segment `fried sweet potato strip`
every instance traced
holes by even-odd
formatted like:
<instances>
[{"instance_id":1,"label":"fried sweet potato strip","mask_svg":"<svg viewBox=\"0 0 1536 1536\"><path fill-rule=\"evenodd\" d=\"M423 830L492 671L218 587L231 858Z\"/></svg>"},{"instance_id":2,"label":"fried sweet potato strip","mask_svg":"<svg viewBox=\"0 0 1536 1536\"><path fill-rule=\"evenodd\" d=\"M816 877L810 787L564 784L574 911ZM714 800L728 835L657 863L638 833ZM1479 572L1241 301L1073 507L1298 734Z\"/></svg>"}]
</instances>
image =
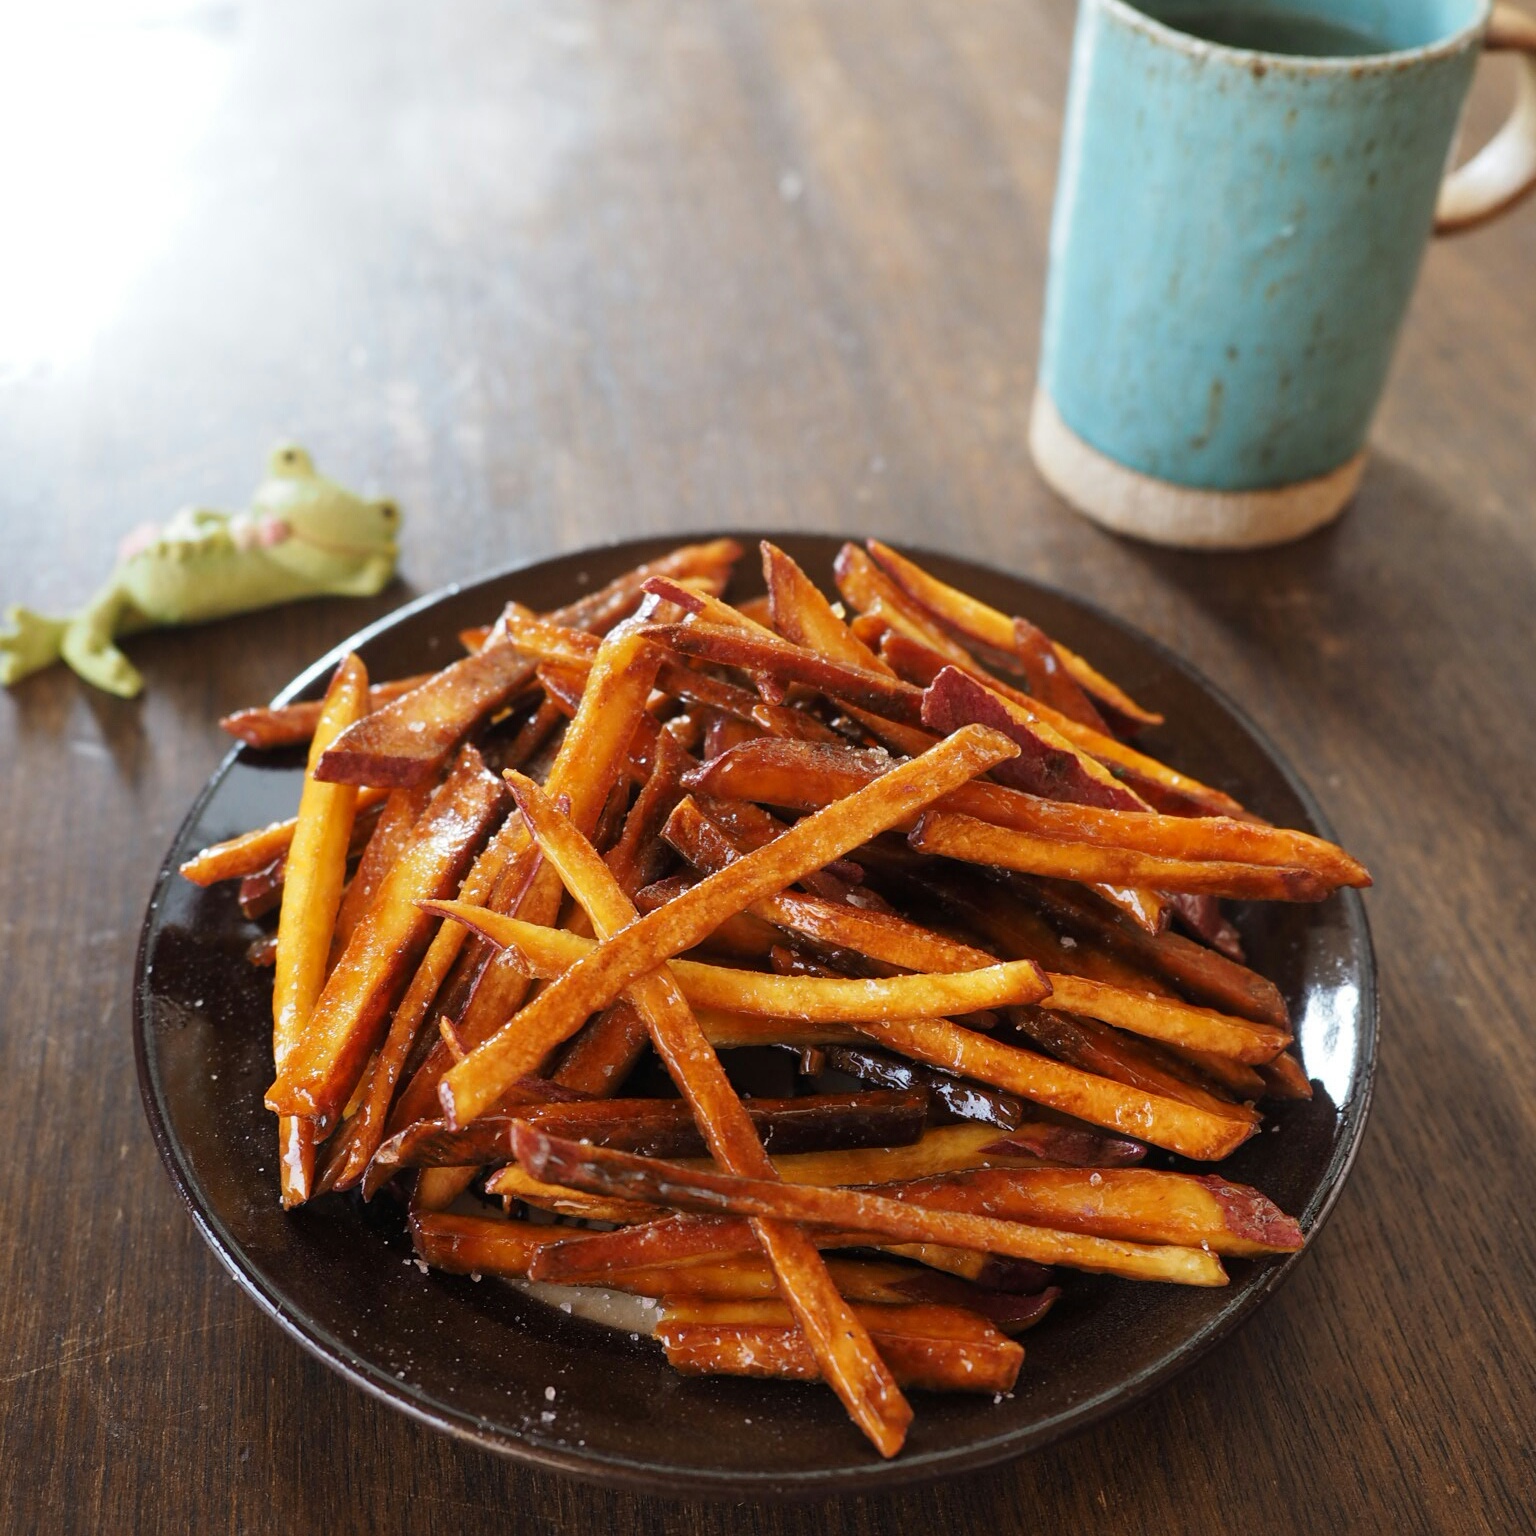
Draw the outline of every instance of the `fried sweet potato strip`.
<instances>
[{"instance_id":1,"label":"fried sweet potato strip","mask_svg":"<svg viewBox=\"0 0 1536 1536\"><path fill-rule=\"evenodd\" d=\"M778 1177L786 1183L837 1186L880 1184L981 1168L1034 1166L1040 1159L1030 1142L982 1124L933 1126L907 1144L774 1154L773 1161ZM540 1129L563 1135L558 1127L540 1124Z\"/></svg>"},{"instance_id":2,"label":"fried sweet potato strip","mask_svg":"<svg viewBox=\"0 0 1536 1536\"><path fill-rule=\"evenodd\" d=\"M840 803L802 821L780 837L631 924L574 965L517 1016L445 1075L439 1095L449 1118L460 1124L485 1111L503 1090L537 1065L588 1017L608 1003L632 981L707 937L721 922L763 896L773 894L874 837L955 787L1010 756L1017 749L996 733L970 727Z\"/></svg>"},{"instance_id":3,"label":"fried sweet potato strip","mask_svg":"<svg viewBox=\"0 0 1536 1536\"><path fill-rule=\"evenodd\" d=\"M415 1252L432 1267L459 1274L485 1273L524 1279L535 1252L571 1238L571 1229L526 1222L413 1210L409 1224ZM1008 1331L1037 1321L1036 1299L989 1291L949 1276L930 1274L887 1262L833 1258L824 1261L840 1293L850 1301L896 1305L926 1302L965 1307ZM777 1301L775 1274L759 1252L747 1251L701 1262L613 1271L602 1276L606 1288L678 1301Z\"/></svg>"},{"instance_id":4,"label":"fried sweet potato strip","mask_svg":"<svg viewBox=\"0 0 1536 1536\"><path fill-rule=\"evenodd\" d=\"M1072 976L1051 975L1052 992L1048 1004L1050 1010L1084 1014L1136 1034L1250 1064L1269 1061L1291 1042L1289 1031L1173 1000L1146 996Z\"/></svg>"},{"instance_id":5,"label":"fried sweet potato strip","mask_svg":"<svg viewBox=\"0 0 1536 1536\"><path fill-rule=\"evenodd\" d=\"M718 593L724 590L735 562L741 558L743 550L735 540L723 538L680 547L654 561L638 565L604 587L551 614L555 622L601 634L632 614L643 598L646 581L656 575L699 584L704 588Z\"/></svg>"},{"instance_id":6,"label":"fried sweet potato strip","mask_svg":"<svg viewBox=\"0 0 1536 1536\"><path fill-rule=\"evenodd\" d=\"M1035 1103L1093 1124L1205 1162L1224 1158L1255 1133L1258 1117L1240 1106L1219 1104L1208 1096L1204 1107L1111 1079L993 1039L944 1019L870 1025L864 1031L870 1039L917 1060L1008 1090Z\"/></svg>"},{"instance_id":7,"label":"fried sweet potato strip","mask_svg":"<svg viewBox=\"0 0 1536 1536\"><path fill-rule=\"evenodd\" d=\"M767 540L760 545L773 626L784 639L837 661L873 672L886 672L890 670L875 652L858 639L838 617L819 589L794 560Z\"/></svg>"},{"instance_id":8,"label":"fried sweet potato strip","mask_svg":"<svg viewBox=\"0 0 1536 1536\"><path fill-rule=\"evenodd\" d=\"M330 1119L346 1104L408 973L428 943L435 920L417 904L455 890L472 856L505 804L504 788L486 773L477 753L466 747L452 773L435 796L331 974L317 1002L303 1040L289 1053L267 1095L268 1107L279 1113Z\"/></svg>"},{"instance_id":9,"label":"fried sweet potato strip","mask_svg":"<svg viewBox=\"0 0 1536 1536\"><path fill-rule=\"evenodd\" d=\"M1299 1250L1305 1238L1298 1224L1255 1189L1211 1175L1190 1175L1147 1169L1082 1170L1034 1168L963 1172L880 1188L879 1193L930 1208L956 1210L1133 1241L1204 1247L1223 1255L1252 1256Z\"/></svg>"},{"instance_id":10,"label":"fried sweet potato strip","mask_svg":"<svg viewBox=\"0 0 1536 1536\"><path fill-rule=\"evenodd\" d=\"M831 1148L896 1147L920 1140L929 1097L923 1089L808 1095L787 1099L754 1099L743 1102L766 1151L776 1155L807 1153ZM519 1106L517 1116L557 1134L651 1156L690 1157L703 1155L708 1149L684 1099L604 1099ZM384 1168L495 1164L511 1157L510 1115L485 1116L458 1131L439 1121L420 1121L379 1148L375 1160Z\"/></svg>"},{"instance_id":11,"label":"fried sweet potato strip","mask_svg":"<svg viewBox=\"0 0 1536 1536\"><path fill-rule=\"evenodd\" d=\"M859 1190L835 1189L707 1172L551 1137L520 1120L513 1126L513 1148L519 1163L536 1178L551 1179L607 1197L645 1201L676 1209L760 1217L873 1233L898 1242L935 1242L1129 1278L1206 1286L1226 1285L1226 1275L1216 1257L1199 1249L1133 1244L967 1214L933 1210ZM537 1260L531 1272L539 1278Z\"/></svg>"},{"instance_id":12,"label":"fried sweet potato strip","mask_svg":"<svg viewBox=\"0 0 1536 1536\"><path fill-rule=\"evenodd\" d=\"M340 664L325 694L317 720L292 840L286 862L276 946L273 1003L273 1054L279 1073L304 1039L323 987L335 919L340 904L357 797L354 786L321 784L313 776L314 766L330 741L363 716L368 706L368 677L361 659L349 653ZM279 1118L279 1180L282 1203L287 1209L310 1198L317 1128L311 1119L285 1115Z\"/></svg>"},{"instance_id":13,"label":"fried sweet potato strip","mask_svg":"<svg viewBox=\"0 0 1536 1536\"><path fill-rule=\"evenodd\" d=\"M302 702L243 709L220 719L219 726L228 734L254 748L265 749L303 745L311 741L320 718L323 705L321 699ZM379 708L424 684L432 674L422 674L370 686L366 713Z\"/></svg>"},{"instance_id":14,"label":"fried sweet potato strip","mask_svg":"<svg viewBox=\"0 0 1536 1536\"><path fill-rule=\"evenodd\" d=\"M512 1277L524 1276L537 1249L570 1238L570 1228L513 1221L412 1210L409 1220L413 1248L426 1263L450 1273L469 1274L482 1272Z\"/></svg>"},{"instance_id":15,"label":"fried sweet potato strip","mask_svg":"<svg viewBox=\"0 0 1536 1536\"><path fill-rule=\"evenodd\" d=\"M912 1413L865 1331L837 1291L812 1243L797 1228L768 1216L754 1220L754 1232L774 1270L780 1290L825 1380L832 1386L854 1420L884 1456L894 1456L903 1442ZM655 1049L687 1101L711 1151L724 1167L772 1185L774 1171L753 1124L669 973L664 970L636 973L627 992L646 1022ZM605 938L639 926L634 907L591 846L531 781L509 774L524 821L569 890L586 911L597 933ZM525 1121L515 1121L512 1130L514 1146Z\"/></svg>"},{"instance_id":16,"label":"fried sweet potato strip","mask_svg":"<svg viewBox=\"0 0 1536 1536\"><path fill-rule=\"evenodd\" d=\"M1126 848L1105 848L1097 843L1065 842L945 812L925 816L911 835L912 846L921 852L1066 880L1076 880L1084 885L1124 885L1205 895L1223 895L1242 902L1321 902L1332 888L1309 871L1213 860L1167 859Z\"/></svg>"},{"instance_id":17,"label":"fried sweet potato strip","mask_svg":"<svg viewBox=\"0 0 1536 1536\"><path fill-rule=\"evenodd\" d=\"M670 967L683 995L691 1005L808 1023L849 1022L861 1025L893 1019L926 1018L1036 1002L1048 995L1049 985L1033 961L997 962L990 960L984 969L944 974L925 973L864 980L769 975L683 960L672 960ZM598 945L573 933L531 924L456 901L435 901L429 909L440 916L453 918L521 957L534 977L553 980L587 958Z\"/></svg>"},{"instance_id":18,"label":"fried sweet potato strip","mask_svg":"<svg viewBox=\"0 0 1536 1536\"><path fill-rule=\"evenodd\" d=\"M1012 1391L1023 1359L1023 1348L986 1324L984 1337L930 1336L925 1323L908 1315L940 1310L933 1308L860 1305L855 1309L875 1339L901 1385L923 1389L996 1393ZM688 1317L666 1317L656 1330L672 1366L684 1374L725 1374L788 1379L815 1379L817 1365L801 1336L770 1312L758 1320L716 1320L713 1313L736 1314L740 1307L727 1310L717 1305L707 1313L695 1308Z\"/></svg>"},{"instance_id":19,"label":"fried sweet potato strip","mask_svg":"<svg viewBox=\"0 0 1536 1536\"><path fill-rule=\"evenodd\" d=\"M481 721L511 700L533 681L534 668L496 631L481 651L455 661L414 690L362 719L329 747L317 766L316 775L325 781L409 787L429 779L446 756Z\"/></svg>"},{"instance_id":20,"label":"fried sweet potato strip","mask_svg":"<svg viewBox=\"0 0 1536 1536\"><path fill-rule=\"evenodd\" d=\"M813 651L792 644L766 632L756 633L729 626L693 621L684 624L647 626L648 636L672 650L709 663L766 674L786 683L799 683L847 703L910 726L922 725L922 691L883 672L875 672L829 660Z\"/></svg>"},{"instance_id":21,"label":"fried sweet potato strip","mask_svg":"<svg viewBox=\"0 0 1536 1536\"><path fill-rule=\"evenodd\" d=\"M288 853L297 823L296 816L206 847L180 866L179 873L194 884L205 887L227 880L258 874ZM360 813L380 804L387 796L387 790L364 788L357 791L355 811Z\"/></svg>"},{"instance_id":22,"label":"fried sweet potato strip","mask_svg":"<svg viewBox=\"0 0 1536 1536\"><path fill-rule=\"evenodd\" d=\"M333 965L343 952L357 925L372 904L389 871L410 841L413 829L431 797L432 784L425 782L415 788L391 790L384 802L373 832L363 850L353 877L347 887L337 914L330 959Z\"/></svg>"},{"instance_id":23,"label":"fried sweet potato strip","mask_svg":"<svg viewBox=\"0 0 1536 1536\"><path fill-rule=\"evenodd\" d=\"M610 1274L655 1266L670 1267L756 1255L759 1249L747 1218L678 1215L628 1225L622 1231L595 1233L563 1232L561 1242L549 1245L536 1278L574 1284L597 1283ZM826 1228L806 1228L819 1250L878 1248L891 1255L907 1258L943 1274L970 1280L989 1289L1020 1296L1038 1293L1048 1285L1052 1273L1048 1267L1023 1260L995 1257L982 1252L929 1243L903 1244L884 1243L877 1235Z\"/></svg>"},{"instance_id":24,"label":"fried sweet potato strip","mask_svg":"<svg viewBox=\"0 0 1536 1536\"><path fill-rule=\"evenodd\" d=\"M999 781L1040 797L1127 811L1146 811L1146 803L1122 784L1108 770L1043 719L956 668L947 667L937 675L924 694L923 724L941 732L975 720L1003 732L1020 745L1022 752L995 775Z\"/></svg>"}]
</instances>

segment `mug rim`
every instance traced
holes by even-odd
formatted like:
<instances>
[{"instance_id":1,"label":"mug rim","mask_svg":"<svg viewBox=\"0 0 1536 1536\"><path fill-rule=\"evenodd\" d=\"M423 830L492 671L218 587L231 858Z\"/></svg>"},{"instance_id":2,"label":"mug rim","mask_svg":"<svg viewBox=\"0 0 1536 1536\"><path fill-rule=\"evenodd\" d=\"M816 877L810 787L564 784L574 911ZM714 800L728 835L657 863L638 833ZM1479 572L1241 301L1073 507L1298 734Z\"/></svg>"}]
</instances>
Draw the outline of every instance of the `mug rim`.
<instances>
[{"instance_id":1,"label":"mug rim","mask_svg":"<svg viewBox=\"0 0 1536 1536\"><path fill-rule=\"evenodd\" d=\"M1285 54L1215 42L1192 35L1154 17L1127 0L1081 0L1085 7L1091 3L1133 30L1140 31L1158 43L1194 58L1210 58L1252 71L1254 61L1260 61L1265 68L1298 75L1383 72L1458 55L1480 39L1488 27L1494 0L1475 0L1476 14L1467 24L1444 37L1423 45L1362 55L1322 56Z\"/></svg>"}]
</instances>

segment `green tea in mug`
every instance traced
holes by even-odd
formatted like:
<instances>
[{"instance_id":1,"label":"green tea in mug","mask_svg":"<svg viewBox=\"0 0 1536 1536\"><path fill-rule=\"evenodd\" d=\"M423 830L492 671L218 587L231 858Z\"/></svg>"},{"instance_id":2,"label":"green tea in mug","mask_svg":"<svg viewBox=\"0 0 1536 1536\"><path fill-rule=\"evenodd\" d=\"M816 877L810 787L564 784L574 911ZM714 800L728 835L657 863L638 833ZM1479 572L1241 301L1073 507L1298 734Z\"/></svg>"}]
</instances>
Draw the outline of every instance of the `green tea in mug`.
<instances>
[{"instance_id":1,"label":"green tea in mug","mask_svg":"<svg viewBox=\"0 0 1536 1536\"><path fill-rule=\"evenodd\" d=\"M1202 5L1145 5L1146 12L1169 26L1200 39L1228 47L1276 54L1307 57L1346 57L1391 52L1391 43L1355 26L1333 19L1281 6L1207 3Z\"/></svg>"}]
</instances>

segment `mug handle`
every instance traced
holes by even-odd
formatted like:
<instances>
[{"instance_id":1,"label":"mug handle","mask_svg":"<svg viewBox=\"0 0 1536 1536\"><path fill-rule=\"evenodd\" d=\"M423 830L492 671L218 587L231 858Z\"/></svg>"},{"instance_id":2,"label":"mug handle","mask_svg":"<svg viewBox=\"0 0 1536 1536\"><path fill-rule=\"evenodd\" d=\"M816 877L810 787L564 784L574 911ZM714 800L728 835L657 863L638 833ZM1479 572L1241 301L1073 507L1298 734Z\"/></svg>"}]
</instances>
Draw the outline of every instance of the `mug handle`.
<instances>
[{"instance_id":1,"label":"mug handle","mask_svg":"<svg viewBox=\"0 0 1536 1536\"><path fill-rule=\"evenodd\" d=\"M1536 21L1513 6L1500 3L1493 7L1483 43L1484 50L1520 52L1516 105L1498 134L1468 163L1450 173L1441 185L1436 207L1434 229L1435 234L1457 233L1474 227L1507 210L1536 186Z\"/></svg>"}]
</instances>

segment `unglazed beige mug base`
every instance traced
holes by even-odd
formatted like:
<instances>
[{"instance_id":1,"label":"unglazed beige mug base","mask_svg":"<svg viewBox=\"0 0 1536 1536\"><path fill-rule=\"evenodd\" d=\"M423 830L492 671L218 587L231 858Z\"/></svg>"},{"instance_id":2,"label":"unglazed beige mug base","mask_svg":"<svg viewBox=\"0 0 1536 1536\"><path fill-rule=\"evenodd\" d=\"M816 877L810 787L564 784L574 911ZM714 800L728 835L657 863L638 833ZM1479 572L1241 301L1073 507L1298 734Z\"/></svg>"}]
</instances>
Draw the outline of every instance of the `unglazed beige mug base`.
<instances>
[{"instance_id":1,"label":"unglazed beige mug base","mask_svg":"<svg viewBox=\"0 0 1536 1536\"><path fill-rule=\"evenodd\" d=\"M1244 549L1274 545L1298 538L1336 519L1356 493L1367 456L1365 449L1329 473L1293 484L1260 490L1226 491L1196 488L1167 482L1126 467L1088 444L1064 422L1046 390L1037 388L1032 407L1028 441L1036 464L1046 482L1081 514L1118 533L1165 546L1206 549Z\"/></svg>"}]
</instances>

